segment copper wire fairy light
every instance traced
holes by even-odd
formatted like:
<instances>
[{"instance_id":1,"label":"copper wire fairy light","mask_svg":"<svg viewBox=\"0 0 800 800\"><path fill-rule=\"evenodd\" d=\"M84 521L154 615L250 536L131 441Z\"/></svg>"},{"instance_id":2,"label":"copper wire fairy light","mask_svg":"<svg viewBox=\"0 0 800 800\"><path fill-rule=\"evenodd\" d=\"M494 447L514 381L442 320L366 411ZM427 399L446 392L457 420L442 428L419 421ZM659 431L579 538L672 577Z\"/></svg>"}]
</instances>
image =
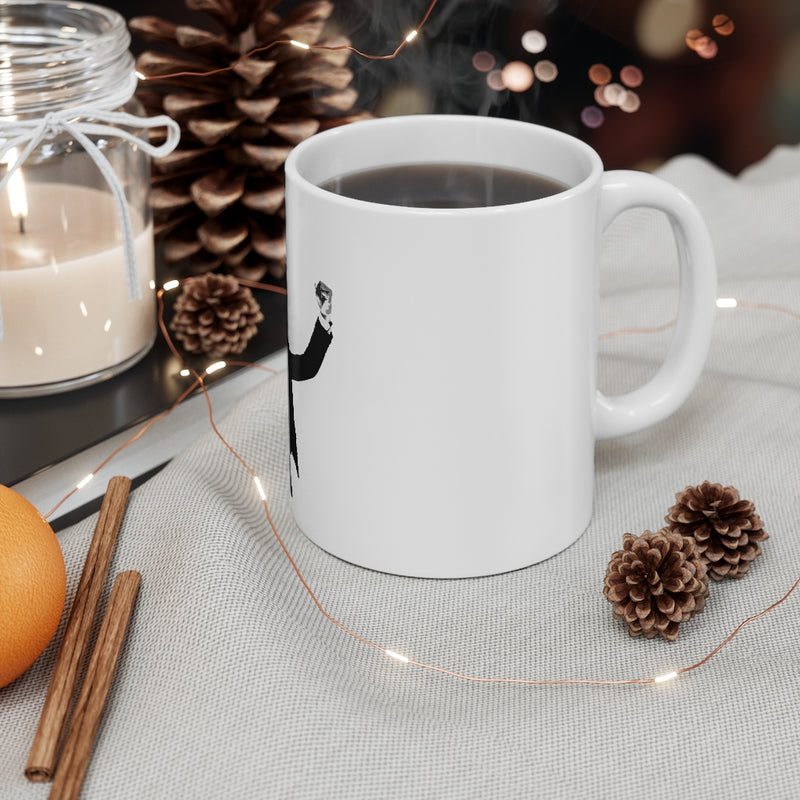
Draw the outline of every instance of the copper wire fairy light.
<instances>
[{"instance_id":1,"label":"copper wire fairy light","mask_svg":"<svg viewBox=\"0 0 800 800\"><path fill-rule=\"evenodd\" d=\"M204 395L210 426L222 444L250 475L254 483L270 529L300 583L319 612L330 622L347 635L398 662L450 677L474 683L552 686L565 685L617 686L630 685L659 685L704 666L738 635L747 625L765 616L782 604L800 587L800 576L784 595L763 610L743 620L736 628L705 656L693 664L651 677L610 680L587 678L563 679L520 678L472 675L418 660L372 641L348 627L324 607L289 550L272 517L266 492L259 476L222 434L214 419L213 407L203 374L188 367L184 372L194 376L193 382L168 409L150 420L135 434L106 457L82 483L87 482L120 452L140 438L156 422L166 417L198 388ZM780 305L745 301L732 298L719 298L716 305L721 308L744 308L783 313L800 320L800 313ZM163 294L181 285L181 281L170 281L157 291L158 325L171 352L184 364L184 358L173 342L164 319ZM655 333L668 329L674 322L650 328L629 328L607 334L600 338L633 333ZM285 294L284 288L239 278L239 282L247 287ZM245 361L231 362L226 365L259 368L275 374L275 370ZM80 488L75 486L45 517L49 517L67 499Z\"/></svg>"},{"instance_id":2,"label":"copper wire fairy light","mask_svg":"<svg viewBox=\"0 0 800 800\"><path fill-rule=\"evenodd\" d=\"M310 51L334 51L343 50L351 52L365 59L376 61L393 60L410 43L416 39L422 28L427 22L432 12L439 0L431 0L426 12L418 24L411 30L406 35L392 52L382 55L371 54L360 50L354 46L342 44L338 45L310 44L294 39L276 40L265 45L254 48L245 53L227 66L204 71L194 71L188 70L169 73L160 73L151 77L161 80L183 77L209 77L234 70L236 66L257 54L262 53L280 45L287 45ZM149 80L149 76L137 71L137 76L143 81Z\"/></svg>"},{"instance_id":3,"label":"copper wire fairy light","mask_svg":"<svg viewBox=\"0 0 800 800\"><path fill-rule=\"evenodd\" d=\"M186 365L182 355L173 342L164 319L163 294L181 286L180 280L170 280L157 291L159 328L172 354L183 364L182 375L193 376L193 380L168 409L150 419L129 439L114 450L90 473L44 516L49 517L70 497L84 486L120 452L143 436L155 423L167 417L190 395L199 388L205 399L210 426L222 444L251 476L271 531L298 579L318 611L330 622L352 638L401 663L469 682L484 683L551 686L562 685L581 685L608 686L661 684L704 666L728 644L750 623L768 614L787 600L800 586L799 577L785 594L765 609L745 619L707 655L693 664L652 677L611 680L591 679L545 679L471 675L421 661L378 644L353 630L339 620L323 606L289 550L272 517L266 491L259 476L223 435L216 424L205 377L218 369L228 366L259 368L275 373L273 369L252 362L234 361L215 362L202 373ZM160 79L191 76L204 77L232 70L240 61L278 45L289 45L309 50L348 50L364 58L372 60L389 60L395 58L407 44L414 41L439 0L432 0L419 24L407 34L394 51L385 55L367 54L350 45L311 45L295 40L276 41L248 52L227 67L201 72L185 71L155 76ZM800 320L800 313L778 305L743 301L732 298L721 298L716 302L719 308L746 308L780 312ZM600 335L601 339L624 335L662 332L673 326L674 320L661 325L647 328L627 328ZM241 278L237 278L240 285L286 295L286 289ZM601 75L594 64L593 82L604 81L605 73ZM140 79L147 80L147 76L139 75Z\"/></svg>"},{"instance_id":4,"label":"copper wire fairy light","mask_svg":"<svg viewBox=\"0 0 800 800\"><path fill-rule=\"evenodd\" d=\"M671 320L658 326L646 327L634 327L619 329L609 332L600 334L598 338L604 340L625 335L657 333L662 332L674 327L675 321Z\"/></svg>"}]
</instances>

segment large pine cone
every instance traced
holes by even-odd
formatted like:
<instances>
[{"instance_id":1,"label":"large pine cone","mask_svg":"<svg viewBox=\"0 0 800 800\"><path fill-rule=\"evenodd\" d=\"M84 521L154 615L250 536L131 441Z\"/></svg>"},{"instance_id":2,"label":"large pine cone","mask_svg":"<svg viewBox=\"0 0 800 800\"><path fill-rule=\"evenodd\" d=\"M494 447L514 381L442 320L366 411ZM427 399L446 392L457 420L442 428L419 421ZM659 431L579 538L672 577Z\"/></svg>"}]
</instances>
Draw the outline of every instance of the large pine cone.
<instances>
[{"instance_id":1,"label":"large pine cone","mask_svg":"<svg viewBox=\"0 0 800 800\"><path fill-rule=\"evenodd\" d=\"M605 576L604 595L614 606L614 616L626 622L631 637L643 636L649 639L659 635L670 641L675 641L680 625L702 611L708 595L706 567L696 550L693 540L663 529L654 533L646 530L639 538L627 532L623 537L623 548L613 554Z\"/></svg>"},{"instance_id":2,"label":"large pine cone","mask_svg":"<svg viewBox=\"0 0 800 800\"><path fill-rule=\"evenodd\" d=\"M727 487L707 481L698 486L689 487L676 495L676 502L664 518L670 529L694 540L698 551L706 562L710 577L718 581L725 577L740 578L748 572L751 562L762 552L758 543L769 537L751 501L740 499L738 491L732 486Z\"/></svg>"},{"instance_id":3,"label":"large pine cone","mask_svg":"<svg viewBox=\"0 0 800 800\"><path fill-rule=\"evenodd\" d=\"M218 24L219 33L169 22L157 17L135 17L129 23L134 35L160 46L137 57L137 70L148 78L136 94L150 114L166 113L182 126L181 143L173 153L154 162L152 201L157 239L163 242L163 257L186 275L223 270L255 281L267 277L280 280L285 275L285 245L283 164L293 146L318 131L370 115L353 111L358 92L350 86L353 74L345 65L351 53L347 50L304 50L289 44L276 45L240 61L241 57L258 47L294 39L308 44L349 45L348 39L338 36L320 40L335 5L327 0L300 3L283 18L273 11L279 0L185 0L188 9L208 12ZM214 75L162 77L175 72L210 72Z\"/></svg>"},{"instance_id":4,"label":"large pine cone","mask_svg":"<svg viewBox=\"0 0 800 800\"><path fill-rule=\"evenodd\" d=\"M263 315L249 288L240 286L235 276L207 274L187 279L176 301L170 326L188 353L195 354L203 353L213 358L221 358L231 354L239 354L243 352L248 342L257 332L257 324L263 320Z\"/></svg>"}]
</instances>

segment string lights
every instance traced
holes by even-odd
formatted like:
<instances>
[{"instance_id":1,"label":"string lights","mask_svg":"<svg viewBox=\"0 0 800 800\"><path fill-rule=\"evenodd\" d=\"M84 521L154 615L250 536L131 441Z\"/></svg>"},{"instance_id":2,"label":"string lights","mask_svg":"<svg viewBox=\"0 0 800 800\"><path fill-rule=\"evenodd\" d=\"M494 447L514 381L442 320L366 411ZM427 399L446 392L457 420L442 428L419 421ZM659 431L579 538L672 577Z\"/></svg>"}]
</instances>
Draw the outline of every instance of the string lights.
<instances>
[{"instance_id":1,"label":"string lights","mask_svg":"<svg viewBox=\"0 0 800 800\"><path fill-rule=\"evenodd\" d=\"M389 657L399 661L403 663L409 663L410 659L406 656L389 649L387 649L383 652Z\"/></svg>"},{"instance_id":2,"label":"string lights","mask_svg":"<svg viewBox=\"0 0 800 800\"><path fill-rule=\"evenodd\" d=\"M159 328L170 350L183 366L179 374L184 377L193 377L193 381L169 408L151 419L132 437L116 449L91 473L84 478L45 516L49 517L75 492L85 487L117 454L143 436L152 425L168 416L193 392L200 390L205 397L210 425L219 440L251 476L270 529L299 580L319 612L335 626L361 643L377 650L394 661L470 682L551 686L577 684L600 686L633 685L657 685L671 681L704 665L729 643L745 626L769 613L790 597L800 584L800 577L784 595L764 610L744 620L719 644L703 658L690 666L669 671L653 677L612 680L586 679L543 679L475 676L419 661L369 640L349 628L324 608L296 563L272 519L265 489L260 478L225 438L216 426L211 401L204 378L228 366L259 368L274 373L273 369L249 362L235 361L218 361L208 365L202 373L185 365L183 357L174 344L164 321L163 294L181 286L182 281L170 280L157 291ZM406 35L392 52L382 55L365 53L350 45L309 44L295 39L279 40L250 50L228 66L208 71L183 71L151 76L161 80L182 77L205 77L233 70L238 64L255 55L280 45L287 45L304 50L346 50L369 60L391 60L416 39L439 1L432 0L420 22ZM800 320L800 314L782 306L747 302L732 298L718 298L717 307L722 309L747 308L783 312ZM661 325L649 328L627 328L600 335L601 339L624 335L662 332L673 326L674 320ZM239 283L253 288L285 294L285 289L239 278ZM490 71L495 61L488 52L474 57L487 56L492 60L485 67L473 61L475 69ZM621 76L628 86L641 84L641 73L632 77ZM601 80L590 75L593 82L601 87L610 81L610 73ZM538 40L527 49L531 52L540 52L545 46ZM558 72L554 69L546 78L539 76L541 80L552 80ZM136 72L141 81L147 81L149 76ZM728 35L726 30L716 29L720 35Z\"/></svg>"},{"instance_id":3,"label":"string lights","mask_svg":"<svg viewBox=\"0 0 800 800\"><path fill-rule=\"evenodd\" d=\"M220 370L225 368L227 366L227 362L223 360L215 362L206 367L205 372L206 375L210 375Z\"/></svg>"},{"instance_id":4,"label":"string lights","mask_svg":"<svg viewBox=\"0 0 800 800\"><path fill-rule=\"evenodd\" d=\"M83 489L94 477L94 473L90 473L85 476L82 480L78 482L75 488L79 490Z\"/></svg>"},{"instance_id":5,"label":"string lights","mask_svg":"<svg viewBox=\"0 0 800 800\"><path fill-rule=\"evenodd\" d=\"M203 374L185 366L181 370L180 375L194 376L193 382L167 410L149 420L136 434L117 448L54 507L45 517L49 517L75 492L82 488L122 450L136 441L156 422L166 417L197 389L204 393L210 426L220 441L251 476L270 529L301 584L319 612L329 621L349 636L400 663L469 682L549 686L564 685L618 686L625 685L658 685L669 682L706 664L739 634L750 623L768 614L787 600L800 587L800 578L777 600L761 611L745 619L705 657L688 666L651 677L611 680L591 679L546 679L479 676L462 673L415 659L369 640L348 627L325 609L301 571L279 532L271 514L266 492L261 479L220 432L214 420L212 403L204 379L218 365L260 368L273 374L277 371L248 361L216 362L205 369ZM784 313L800 321L800 313L779 305L743 301L735 298L719 298L716 305L720 308L746 308ZM165 321L163 294L181 285L181 281L168 281L157 293L159 327L171 352L184 365L184 360L171 338ZM667 330L673 322L653 328L631 328L604 334L605 338L626 333L651 333ZM238 282L249 287L284 294L286 289L240 278Z\"/></svg>"},{"instance_id":6,"label":"string lights","mask_svg":"<svg viewBox=\"0 0 800 800\"><path fill-rule=\"evenodd\" d=\"M652 681L657 684L666 682L672 680L678 676L678 672L674 671L657 676Z\"/></svg>"},{"instance_id":7,"label":"string lights","mask_svg":"<svg viewBox=\"0 0 800 800\"><path fill-rule=\"evenodd\" d=\"M266 501L267 497L262 482L258 476L254 476L254 482L256 486L259 496L262 501Z\"/></svg>"},{"instance_id":8,"label":"string lights","mask_svg":"<svg viewBox=\"0 0 800 800\"><path fill-rule=\"evenodd\" d=\"M376 61L391 60L397 57L404 47L415 40L426 23L439 0L431 0L426 12L418 24L410 31L406 35L391 53L383 55L377 55L364 52L353 46L343 44L337 45L311 44L294 39L276 40L265 45L251 49L227 66L205 71L197 71L185 70L169 73L161 73L149 76L139 71L135 72L140 81L146 82L150 78L162 80L183 77L208 77L232 71L240 64L253 56L278 46L285 45L308 51L334 51L343 50L351 52L366 59Z\"/></svg>"},{"instance_id":9,"label":"string lights","mask_svg":"<svg viewBox=\"0 0 800 800\"><path fill-rule=\"evenodd\" d=\"M612 72L606 64L596 63L588 68L587 74L593 89L594 103L584 106L580 112L580 119L585 128L596 129L603 125L606 118L604 109L617 108L631 115L640 109L642 101L637 91L644 79L642 69L632 64L620 69L619 82L612 80ZM187 70L149 75L137 70L136 75L141 82L189 77L209 77L229 72L253 56L280 46L289 46L306 51L347 51L371 61L383 61L395 59L405 47L417 38L440 0L432 0L420 22L408 32L392 52L381 55L368 53L348 44L313 44L292 38L278 40L253 48L228 65L208 70ZM716 40L699 29L686 30L680 18L670 19L671 24L665 27L663 15L639 14L650 19L642 26L637 23L637 44L645 54L658 57L674 56L686 46L707 61L716 57L718 48ZM550 59L540 59L531 67L524 61L516 60L506 63L502 69L495 67L496 58L486 50L473 54L472 63L475 69L486 74L487 85L498 93L504 90L518 93L527 92L537 80L541 84L553 83L560 74L557 65ZM527 53L542 54L548 43L545 34L537 30L527 30L521 35L520 44ZM716 14L712 20L713 31L719 36L729 37L736 29L733 21L727 14ZM686 7L690 18L695 15L698 0L688 0ZM654 0L649 5L665 5L661 0Z\"/></svg>"}]
</instances>

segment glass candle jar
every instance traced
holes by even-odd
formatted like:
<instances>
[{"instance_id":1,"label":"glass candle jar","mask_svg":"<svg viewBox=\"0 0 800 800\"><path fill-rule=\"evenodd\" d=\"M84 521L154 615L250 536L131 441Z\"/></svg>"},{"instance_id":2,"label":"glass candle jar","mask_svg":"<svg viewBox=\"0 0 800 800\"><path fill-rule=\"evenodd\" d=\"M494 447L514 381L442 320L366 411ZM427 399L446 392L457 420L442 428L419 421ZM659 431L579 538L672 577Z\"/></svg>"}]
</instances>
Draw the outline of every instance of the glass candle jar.
<instances>
[{"instance_id":1,"label":"glass candle jar","mask_svg":"<svg viewBox=\"0 0 800 800\"><path fill-rule=\"evenodd\" d=\"M144 119L134 94L137 84L127 25L119 13L96 5L54 0L15 0L0 3L0 180L5 183L0 194L0 398L48 394L94 383L116 374L140 360L150 349L156 336L154 253L152 222L149 201L151 154L163 155L141 136L147 127L172 123L166 153L176 145L176 125L165 118Z\"/></svg>"}]
</instances>

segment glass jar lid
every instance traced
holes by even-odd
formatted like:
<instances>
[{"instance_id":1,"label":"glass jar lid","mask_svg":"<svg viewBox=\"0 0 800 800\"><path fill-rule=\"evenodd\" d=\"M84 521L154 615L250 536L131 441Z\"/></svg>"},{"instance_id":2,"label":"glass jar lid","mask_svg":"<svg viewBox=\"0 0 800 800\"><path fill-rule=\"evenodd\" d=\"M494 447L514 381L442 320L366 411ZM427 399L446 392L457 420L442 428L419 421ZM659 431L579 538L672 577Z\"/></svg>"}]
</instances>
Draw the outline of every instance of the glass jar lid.
<instances>
[{"instance_id":1,"label":"glass jar lid","mask_svg":"<svg viewBox=\"0 0 800 800\"><path fill-rule=\"evenodd\" d=\"M134 93L136 86L133 55L129 52L130 35L124 18L118 12L97 5L63 0L13 0L0 3L0 119L29 119L60 109L90 105L110 109L123 105Z\"/></svg>"}]
</instances>

